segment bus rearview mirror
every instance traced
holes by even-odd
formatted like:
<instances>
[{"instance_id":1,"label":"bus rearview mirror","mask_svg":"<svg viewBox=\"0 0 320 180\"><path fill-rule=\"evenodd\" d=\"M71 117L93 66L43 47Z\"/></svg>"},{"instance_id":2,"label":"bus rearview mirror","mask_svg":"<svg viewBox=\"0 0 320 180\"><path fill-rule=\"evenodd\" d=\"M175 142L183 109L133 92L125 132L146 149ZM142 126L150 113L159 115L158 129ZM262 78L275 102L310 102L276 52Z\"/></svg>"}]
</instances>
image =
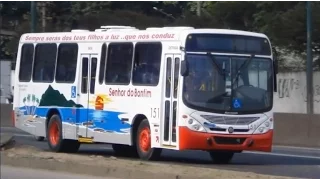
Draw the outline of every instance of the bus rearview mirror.
<instances>
[{"instance_id":1,"label":"bus rearview mirror","mask_svg":"<svg viewBox=\"0 0 320 180\"><path fill-rule=\"evenodd\" d=\"M274 74L273 78L274 76L273 83L274 81L273 86L273 91L276 92L277 92L277 82L278 66L278 55L277 51L275 47L272 48L273 52L273 66Z\"/></svg>"},{"instance_id":2,"label":"bus rearview mirror","mask_svg":"<svg viewBox=\"0 0 320 180\"><path fill-rule=\"evenodd\" d=\"M274 64L273 62L274 68L274 73L277 74L278 74L278 53L275 47L272 48L273 52L273 58Z\"/></svg>"}]
</instances>

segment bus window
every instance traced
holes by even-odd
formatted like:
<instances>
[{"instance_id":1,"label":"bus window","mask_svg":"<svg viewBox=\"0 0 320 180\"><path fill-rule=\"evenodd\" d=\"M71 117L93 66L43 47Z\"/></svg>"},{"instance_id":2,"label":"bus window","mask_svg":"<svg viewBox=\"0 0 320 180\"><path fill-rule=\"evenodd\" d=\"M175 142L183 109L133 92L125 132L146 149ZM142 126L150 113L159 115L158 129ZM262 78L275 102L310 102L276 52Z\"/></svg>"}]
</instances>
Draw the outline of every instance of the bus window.
<instances>
[{"instance_id":1,"label":"bus window","mask_svg":"<svg viewBox=\"0 0 320 180\"><path fill-rule=\"evenodd\" d=\"M166 89L165 93L167 99L168 98L171 96L171 71L172 60L169 56L167 59L166 70Z\"/></svg>"},{"instance_id":2,"label":"bus window","mask_svg":"<svg viewBox=\"0 0 320 180\"><path fill-rule=\"evenodd\" d=\"M177 92L178 86L179 74L180 62L180 58L175 58L175 62L174 65L175 63L174 72L174 98L177 98Z\"/></svg>"},{"instance_id":3,"label":"bus window","mask_svg":"<svg viewBox=\"0 0 320 180\"><path fill-rule=\"evenodd\" d=\"M107 47L106 44L104 44L102 45L101 56L100 62L99 77L99 84L102 84L104 79L105 68L106 60L106 51Z\"/></svg>"},{"instance_id":4,"label":"bus window","mask_svg":"<svg viewBox=\"0 0 320 180\"><path fill-rule=\"evenodd\" d=\"M109 84L113 84L128 85L130 81L131 75L132 62L133 50L133 44L131 43L111 43L108 48L108 59L105 74L106 83Z\"/></svg>"},{"instance_id":5,"label":"bus window","mask_svg":"<svg viewBox=\"0 0 320 180\"><path fill-rule=\"evenodd\" d=\"M92 64L91 62L91 67L90 82L90 93L93 94L95 93L95 88L96 72L97 62L97 58L92 58L91 60Z\"/></svg>"},{"instance_id":6,"label":"bus window","mask_svg":"<svg viewBox=\"0 0 320 180\"><path fill-rule=\"evenodd\" d=\"M171 101L167 100L165 102L165 115L164 120L165 118L164 127L164 140L167 141L169 140L169 134L170 118L170 102Z\"/></svg>"},{"instance_id":7,"label":"bus window","mask_svg":"<svg viewBox=\"0 0 320 180\"><path fill-rule=\"evenodd\" d=\"M85 56L82 60L82 71L81 86L81 93L85 94L87 93L88 79L88 58L86 57Z\"/></svg>"},{"instance_id":8,"label":"bus window","mask_svg":"<svg viewBox=\"0 0 320 180\"><path fill-rule=\"evenodd\" d=\"M20 63L19 68L19 81L22 82L27 82L31 80L31 76L33 60L34 52L34 45L32 44L24 44L22 47Z\"/></svg>"},{"instance_id":9,"label":"bus window","mask_svg":"<svg viewBox=\"0 0 320 180\"><path fill-rule=\"evenodd\" d=\"M58 50L58 54L56 72L56 82L59 83L73 83L75 80L76 71L77 63L78 49L78 45L76 44L60 44Z\"/></svg>"},{"instance_id":10,"label":"bus window","mask_svg":"<svg viewBox=\"0 0 320 180\"><path fill-rule=\"evenodd\" d=\"M56 61L56 57L57 47L56 43L52 43L50 44L37 44L35 50L35 55L33 71L33 75L32 80L35 82L46 82L50 83L53 82L54 78L54 74Z\"/></svg>"},{"instance_id":11,"label":"bus window","mask_svg":"<svg viewBox=\"0 0 320 180\"><path fill-rule=\"evenodd\" d=\"M132 83L135 85L148 85L155 86L157 85L159 81L160 67L161 56L162 46L160 42L154 42L152 43L137 43L135 47L134 68L133 67Z\"/></svg>"}]
</instances>

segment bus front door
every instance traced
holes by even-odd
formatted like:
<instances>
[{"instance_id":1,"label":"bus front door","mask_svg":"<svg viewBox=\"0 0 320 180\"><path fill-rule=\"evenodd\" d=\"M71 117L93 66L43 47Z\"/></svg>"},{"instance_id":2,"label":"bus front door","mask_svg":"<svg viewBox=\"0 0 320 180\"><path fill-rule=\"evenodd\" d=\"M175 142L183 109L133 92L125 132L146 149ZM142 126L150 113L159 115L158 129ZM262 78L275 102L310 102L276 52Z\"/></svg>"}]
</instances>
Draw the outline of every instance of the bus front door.
<instances>
[{"instance_id":1,"label":"bus front door","mask_svg":"<svg viewBox=\"0 0 320 180\"><path fill-rule=\"evenodd\" d=\"M94 54L84 54L86 55L81 55L81 64L80 85L81 89L79 97L79 104L83 105L77 119L77 133L79 140L80 141L84 142L88 142L92 141L94 135L93 131L89 131L91 130L87 129L94 126L93 118L93 114L95 113L91 112L95 109L95 90L96 72L97 66L98 56Z\"/></svg>"},{"instance_id":2,"label":"bus front door","mask_svg":"<svg viewBox=\"0 0 320 180\"><path fill-rule=\"evenodd\" d=\"M176 120L177 120L176 116L177 112L177 105L178 107L177 100L178 87L179 73L180 61L181 55L179 54L167 54L165 57L165 89L163 97L164 97L164 101L162 109L163 109L162 114L164 118L163 119L161 127L162 131L162 144L165 146L169 146L176 147L177 142L178 128L176 128L177 124Z\"/></svg>"}]
</instances>

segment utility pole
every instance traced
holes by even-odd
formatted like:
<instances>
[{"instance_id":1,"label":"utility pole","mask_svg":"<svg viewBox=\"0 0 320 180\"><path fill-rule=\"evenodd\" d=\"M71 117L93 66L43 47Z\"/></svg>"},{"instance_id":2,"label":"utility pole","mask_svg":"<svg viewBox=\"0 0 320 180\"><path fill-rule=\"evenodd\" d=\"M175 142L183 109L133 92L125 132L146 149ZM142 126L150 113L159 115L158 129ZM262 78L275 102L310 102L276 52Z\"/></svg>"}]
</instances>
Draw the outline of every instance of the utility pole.
<instances>
[{"instance_id":1,"label":"utility pole","mask_svg":"<svg viewBox=\"0 0 320 180\"><path fill-rule=\"evenodd\" d=\"M31 32L36 32L36 27L37 25L36 20L37 20L36 16L37 12L36 7L36 3L35 1L31 1L31 10L30 8L31 14Z\"/></svg>"},{"instance_id":2,"label":"utility pole","mask_svg":"<svg viewBox=\"0 0 320 180\"><path fill-rule=\"evenodd\" d=\"M200 17L201 15L201 1L197 1L197 16Z\"/></svg>"},{"instance_id":3,"label":"utility pole","mask_svg":"<svg viewBox=\"0 0 320 180\"><path fill-rule=\"evenodd\" d=\"M309 1L308 0L306 10L307 8L307 71L306 75L307 79L307 113L309 114L313 114L313 67L312 48L312 21L311 2Z\"/></svg>"}]
</instances>

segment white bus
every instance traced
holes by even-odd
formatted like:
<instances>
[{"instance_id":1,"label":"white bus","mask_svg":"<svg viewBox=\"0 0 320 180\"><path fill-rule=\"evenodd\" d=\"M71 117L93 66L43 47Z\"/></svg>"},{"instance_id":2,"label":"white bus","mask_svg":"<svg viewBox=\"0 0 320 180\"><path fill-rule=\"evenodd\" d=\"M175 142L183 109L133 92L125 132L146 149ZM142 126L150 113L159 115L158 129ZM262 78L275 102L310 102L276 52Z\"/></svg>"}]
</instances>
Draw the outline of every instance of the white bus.
<instances>
[{"instance_id":1,"label":"white bus","mask_svg":"<svg viewBox=\"0 0 320 180\"><path fill-rule=\"evenodd\" d=\"M117 154L137 156L144 160L151 160L159 157L162 149L185 150L201 150L209 152L214 163L228 163L234 154L244 151L271 151L273 132L273 94L277 72L276 63L268 37L264 34L242 31L218 29L197 29L190 27L175 27L149 28L141 30L128 26L103 26L95 31L81 30L74 30L70 32L50 33L30 33L22 35L19 44L16 67L13 113L13 121L16 127L38 137L46 137L51 150L57 152L76 152L81 143L110 143Z\"/></svg>"}]
</instances>

